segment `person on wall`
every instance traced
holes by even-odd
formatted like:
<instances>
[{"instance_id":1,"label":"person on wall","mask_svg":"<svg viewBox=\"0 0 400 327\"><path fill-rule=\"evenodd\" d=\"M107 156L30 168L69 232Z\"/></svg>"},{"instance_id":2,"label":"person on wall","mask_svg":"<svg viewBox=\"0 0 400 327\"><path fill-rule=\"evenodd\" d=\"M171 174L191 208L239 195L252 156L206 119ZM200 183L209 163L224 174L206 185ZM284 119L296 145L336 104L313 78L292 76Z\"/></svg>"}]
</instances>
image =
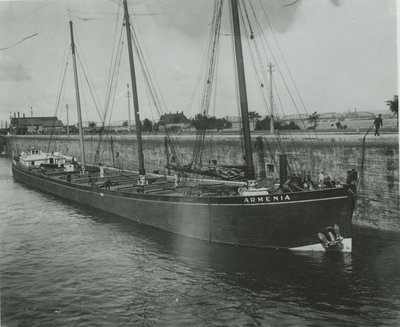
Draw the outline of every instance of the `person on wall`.
<instances>
[{"instance_id":1,"label":"person on wall","mask_svg":"<svg viewBox=\"0 0 400 327\"><path fill-rule=\"evenodd\" d=\"M380 135L379 132L380 127L383 126L383 122L381 116L381 114L379 114L375 119L373 125L374 123L375 129L375 134L374 134L375 136Z\"/></svg>"}]
</instances>

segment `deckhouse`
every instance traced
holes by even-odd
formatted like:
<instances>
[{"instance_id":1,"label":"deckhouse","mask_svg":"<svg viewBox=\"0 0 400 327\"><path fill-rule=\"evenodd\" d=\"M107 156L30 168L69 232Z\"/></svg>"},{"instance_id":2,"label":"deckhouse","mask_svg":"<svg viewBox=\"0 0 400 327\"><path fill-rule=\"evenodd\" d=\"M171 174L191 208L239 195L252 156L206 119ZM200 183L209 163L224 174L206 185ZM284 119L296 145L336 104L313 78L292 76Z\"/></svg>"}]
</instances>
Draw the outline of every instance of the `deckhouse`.
<instances>
[{"instance_id":1,"label":"deckhouse","mask_svg":"<svg viewBox=\"0 0 400 327\"><path fill-rule=\"evenodd\" d=\"M41 152L40 150L35 148L30 148L27 152L22 152L19 159L22 165L26 167L30 167L34 168L37 167L41 167L41 165L54 165L60 167L65 163L65 159L60 153L56 152L50 154Z\"/></svg>"}]
</instances>

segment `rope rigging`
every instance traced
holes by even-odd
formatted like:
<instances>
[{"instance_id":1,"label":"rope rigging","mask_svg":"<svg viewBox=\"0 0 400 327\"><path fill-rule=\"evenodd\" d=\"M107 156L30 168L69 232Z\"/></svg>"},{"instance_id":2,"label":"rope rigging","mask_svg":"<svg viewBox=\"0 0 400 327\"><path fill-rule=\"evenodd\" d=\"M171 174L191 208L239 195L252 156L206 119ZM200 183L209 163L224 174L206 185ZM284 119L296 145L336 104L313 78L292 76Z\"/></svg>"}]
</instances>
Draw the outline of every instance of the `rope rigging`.
<instances>
[{"instance_id":1,"label":"rope rigging","mask_svg":"<svg viewBox=\"0 0 400 327\"><path fill-rule=\"evenodd\" d=\"M253 18L255 20L262 45L266 57L268 57L264 43L267 47L279 74L283 82L290 99L300 118L301 116L297 104L286 80L281 69L262 28L253 5L250 0L248 2L250 6ZM276 45L278 49L295 90L305 112L307 113L305 106L293 77L289 69L281 49L277 40L273 29L263 4L260 1L260 5L266 18ZM264 80L268 81L263 66L260 53L260 49L257 44L254 34L249 15L246 8L246 4L244 4L244 15L248 21L250 33L250 38L253 42L258 61L261 68L260 70ZM289 143L285 146L289 146L291 152L295 154L298 152L291 133L289 130L281 130L275 139L280 147L283 145L281 139L285 134L289 136ZM277 86L274 80L273 87L276 93L279 101L281 112L284 114L282 101ZM291 162L296 167L289 167L289 170L293 171L293 172L302 170L298 161ZM314 142L315 138L311 138L309 131L303 120L302 122L309 139ZM268 83L261 82L261 87ZM271 116L272 115L271 108L270 109ZM257 73L256 76L260 76ZM265 99L263 103L266 103ZM315 130L314 133L316 137Z\"/></svg>"},{"instance_id":2,"label":"rope rigging","mask_svg":"<svg viewBox=\"0 0 400 327\"><path fill-rule=\"evenodd\" d=\"M205 75L203 79L203 93L201 101L201 116L197 116L201 119L200 127L197 131L195 145L193 151L191 164L197 166L201 166L207 127L207 118L209 115L211 94L212 94L213 87L215 80L216 66L220 35L223 0L215 1L214 8L214 13L211 25L210 32L209 43L205 61Z\"/></svg>"},{"instance_id":3,"label":"rope rigging","mask_svg":"<svg viewBox=\"0 0 400 327\"><path fill-rule=\"evenodd\" d=\"M163 113L167 112L167 107L164 99L157 80L154 73L152 73L152 70L147 63L148 61L144 58L148 57L145 50L143 46L144 42L139 42L140 35L140 31L137 25L130 18L130 22L132 39L135 49L142 71L149 93L151 99L159 117L161 117ZM169 147L173 156L175 157L179 165L183 165L184 161L183 157L177 152L173 141L172 141L167 129L165 131Z\"/></svg>"},{"instance_id":4,"label":"rope rigging","mask_svg":"<svg viewBox=\"0 0 400 327\"><path fill-rule=\"evenodd\" d=\"M165 131L170 151L176 160L177 168L186 166L191 168L194 172L202 167L206 141L206 134L208 129L207 120L210 116L210 112L216 108L216 94L215 90L217 83L218 64L220 45L221 26L223 7L223 0L215 0L214 9L206 50L195 86L187 108L191 108L198 93L200 97L200 108L201 112L197 117L200 121L200 128L198 128L191 158L185 160L176 150L176 144L172 140L166 127ZM268 78L265 61L274 63L296 111L300 115L298 106L288 84L285 80L283 71L278 63L259 21L252 3L248 1L239 2L239 14L245 33L250 56L263 106L269 113L270 117L279 118L278 111L284 113L283 108L284 106L275 80ZM100 151L107 120L109 128L115 103L122 52L124 44L123 27L117 32L117 22L114 37L115 43L112 52L112 60L109 70L108 83L104 109L102 113L90 82L90 77L86 72L84 58L77 52L78 61L83 71L83 75L94 103L102 124L94 158L94 163L101 162L106 148ZM147 88L149 101L153 105L159 116L167 112L167 107L151 65L146 58L150 57L146 53L140 30L130 16L131 36L136 54L136 58L140 65ZM299 156L290 131L283 130L276 134L273 141L277 143L277 147L289 149L292 157ZM305 107L291 73L288 68L262 3L260 3L262 11L267 19L270 28L292 82L303 107ZM289 171L298 172L302 169L298 161L289 162ZM272 148L270 143L266 147L272 161L276 165L276 151ZM268 103L268 97L272 98L273 90L276 94L275 102ZM289 140L283 139L285 133L289 135ZM65 73L60 87L64 85ZM61 97L61 93L57 104L58 108ZM310 139L309 131L306 129L307 134ZM150 110L154 107L150 106Z\"/></svg>"},{"instance_id":5,"label":"rope rigging","mask_svg":"<svg viewBox=\"0 0 400 327\"><path fill-rule=\"evenodd\" d=\"M111 119L116 97L115 96L118 84L118 78L122 55L123 44L123 28L121 27L119 36L117 44L117 48L115 52L115 45L113 48L112 55L112 59L110 65L107 92L105 102L105 107L102 120L102 126L100 130L100 136L98 142L94 164L95 163L101 162L103 157L104 151L106 150L104 146L101 157L96 155L100 153L100 148L103 141L103 135L105 131L105 124L107 120L107 116L110 110L108 125L108 130L110 127ZM106 140L109 134L107 129ZM113 36L116 37L116 32Z\"/></svg>"}]
</instances>

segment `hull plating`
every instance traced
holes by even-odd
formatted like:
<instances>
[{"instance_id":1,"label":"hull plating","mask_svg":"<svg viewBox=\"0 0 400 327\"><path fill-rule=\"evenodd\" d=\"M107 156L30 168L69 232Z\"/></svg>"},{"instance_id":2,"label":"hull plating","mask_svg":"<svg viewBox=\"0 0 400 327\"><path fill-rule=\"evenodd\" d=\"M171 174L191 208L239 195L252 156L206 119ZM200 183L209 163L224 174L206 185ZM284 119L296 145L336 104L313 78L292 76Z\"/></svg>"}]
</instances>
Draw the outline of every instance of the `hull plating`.
<instances>
[{"instance_id":1,"label":"hull plating","mask_svg":"<svg viewBox=\"0 0 400 327\"><path fill-rule=\"evenodd\" d=\"M351 223L354 201L346 189L335 189L324 191L291 193L274 198L252 197L197 197L141 194L99 189L84 185L79 185L56 179L32 172L13 164L13 175L16 181L26 184L47 193L108 212L134 221L143 224L167 231L198 239L221 243L259 247L288 248L299 248L319 243L318 233L324 231L327 226L339 225L343 238L351 238Z\"/></svg>"}]
</instances>

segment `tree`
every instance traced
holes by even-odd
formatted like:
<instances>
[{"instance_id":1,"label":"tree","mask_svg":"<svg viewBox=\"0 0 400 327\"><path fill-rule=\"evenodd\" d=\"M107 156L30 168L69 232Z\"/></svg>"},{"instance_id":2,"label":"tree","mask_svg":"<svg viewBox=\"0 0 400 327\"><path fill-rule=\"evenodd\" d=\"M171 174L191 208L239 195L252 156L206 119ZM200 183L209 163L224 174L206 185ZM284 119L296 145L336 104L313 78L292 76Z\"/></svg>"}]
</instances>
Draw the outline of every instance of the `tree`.
<instances>
[{"instance_id":1,"label":"tree","mask_svg":"<svg viewBox=\"0 0 400 327\"><path fill-rule=\"evenodd\" d=\"M386 105L390 106L389 107L389 110L398 117L398 95L395 95L393 98L393 100L390 100L386 101Z\"/></svg>"},{"instance_id":2,"label":"tree","mask_svg":"<svg viewBox=\"0 0 400 327\"><path fill-rule=\"evenodd\" d=\"M207 117L206 115L198 114L197 113L195 117L192 121L193 126L198 130L205 130L210 129L211 122L212 118L216 119L214 118L216 117Z\"/></svg>"},{"instance_id":3,"label":"tree","mask_svg":"<svg viewBox=\"0 0 400 327\"><path fill-rule=\"evenodd\" d=\"M225 118L219 119L221 118L217 119L216 124L217 122L217 128L220 129L228 129L232 127L232 123L226 119Z\"/></svg>"},{"instance_id":4,"label":"tree","mask_svg":"<svg viewBox=\"0 0 400 327\"><path fill-rule=\"evenodd\" d=\"M279 130L299 130L300 128L294 121L290 121L288 125L285 121L279 121L279 120L274 122L274 129Z\"/></svg>"},{"instance_id":5,"label":"tree","mask_svg":"<svg viewBox=\"0 0 400 327\"><path fill-rule=\"evenodd\" d=\"M92 134L96 133L97 129L96 130L97 124L95 122L91 121L88 122L89 132Z\"/></svg>"},{"instance_id":6,"label":"tree","mask_svg":"<svg viewBox=\"0 0 400 327\"><path fill-rule=\"evenodd\" d=\"M79 133L79 129L77 125L71 125L69 128L70 135L71 134L77 134Z\"/></svg>"},{"instance_id":7,"label":"tree","mask_svg":"<svg viewBox=\"0 0 400 327\"><path fill-rule=\"evenodd\" d=\"M316 111L308 117L307 122L311 124L313 124L313 129L316 129L317 126L320 118L320 116Z\"/></svg>"},{"instance_id":8,"label":"tree","mask_svg":"<svg viewBox=\"0 0 400 327\"><path fill-rule=\"evenodd\" d=\"M192 125L197 129L195 130L207 130L214 129L221 130L227 128L231 128L233 124L224 118L217 118L214 116L208 116L200 114L197 114L193 120L191 121Z\"/></svg>"},{"instance_id":9,"label":"tree","mask_svg":"<svg viewBox=\"0 0 400 327\"><path fill-rule=\"evenodd\" d=\"M128 127L128 121L127 120L122 123L122 127Z\"/></svg>"},{"instance_id":10,"label":"tree","mask_svg":"<svg viewBox=\"0 0 400 327\"><path fill-rule=\"evenodd\" d=\"M261 117L260 114L254 111L250 111L249 113L248 111L248 117L251 122L252 122L254 128L256 123Z\"/></svg>"},{"instance_id":11,"label":"tree","mask_svg":"<svg viewBox=\"0 0 400 327\"><path fill-rule=\"evenodd\" d=\"M271 117L267 116L265 118L261 120L257 120L255 124L255 129L258 130L270 130L270 118Z\"/></svg>"},{"instance_id":12,"label":"tree","mask_svg":"<svg viewBox=\"0 0 400 327\"><path fill-rule=\"evenodd\" d=\"M144 127L142 127L144 132L152 132L153 128L153 123L147 118L145 118L142 125Z\"/></svg>"}]
</instances>

